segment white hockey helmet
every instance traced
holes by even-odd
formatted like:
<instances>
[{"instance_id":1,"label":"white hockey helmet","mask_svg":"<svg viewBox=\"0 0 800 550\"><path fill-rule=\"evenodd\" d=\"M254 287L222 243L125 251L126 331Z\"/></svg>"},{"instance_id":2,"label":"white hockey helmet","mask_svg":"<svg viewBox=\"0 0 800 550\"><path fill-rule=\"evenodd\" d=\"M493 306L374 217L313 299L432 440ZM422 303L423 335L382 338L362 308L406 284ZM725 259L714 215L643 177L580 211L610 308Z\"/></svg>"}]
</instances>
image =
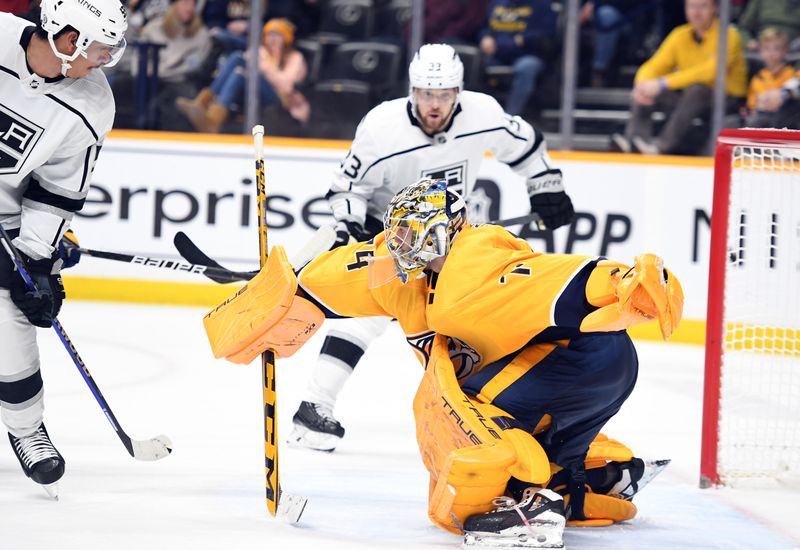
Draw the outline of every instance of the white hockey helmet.
<instances>
[{"instance_id":1,"label":"white hockey helmet","mask_svg":"<svg viewBox=\"0 0 800 550\"><path fill-rule=\"evenodd\" d=\"M119 0L41 0L41 26L47 33L50 45L54 53L62 62L62 73L65 77L71 63L80 55L106 66L113 66L118 62L124 51L126 44L124 35L127 29L127 10ZM78 33L77 48L73 55L69 55L59 52L54 43L54 36L67 27L72 27Z\"/></svg>"},{"instance_id":2,"label":"white hockey helmet","mask_svg":"<svg viewBox=\"0 0 800 550\"><path fill-rule=\"evenodd\" d=\"M385 243L394 261L397 273L403 283L420 276L431 261L448 253L454 237L466 222L466 205L464 199L456 192L448 188L445 180L437 179L423 178L398 192L391 200L384 216Z\"/></svg>"},{"instance_id":3,"label":"white hockey helmet","mask_svg":"<svg viewBox=\"0 0 800 550\"><path fill-rule=\"evenodd\" d=\"M452 46L444 44L425 44L415 54L409 66L409 82L412 93L414 88L423 89L443 89L458 88L459 93L463 88L464 72L463 65L456 51Z\"/></svg>"}]
</instances>

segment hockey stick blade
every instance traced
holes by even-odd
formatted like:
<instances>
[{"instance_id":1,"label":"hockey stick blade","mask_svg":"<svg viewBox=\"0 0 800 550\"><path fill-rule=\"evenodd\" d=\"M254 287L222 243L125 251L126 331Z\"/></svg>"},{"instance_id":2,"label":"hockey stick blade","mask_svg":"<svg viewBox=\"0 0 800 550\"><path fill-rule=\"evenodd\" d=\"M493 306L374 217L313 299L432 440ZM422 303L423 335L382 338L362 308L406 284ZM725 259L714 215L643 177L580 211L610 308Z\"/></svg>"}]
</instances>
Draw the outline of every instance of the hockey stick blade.
<instances>
[{"instance_id":1,"label":"hockey stick blade","mask_svg":"<svg viewBox=\"0 0 800 550\"><path fill-rule=\"evenodd\" d=\"M51 323L52 327L84 380L107 419L130 455L140 460L157 460L170 454L172 444L167 436L161 436L148 441L139 441L133 440L125 433L79 353L58 319L53 318ZM14 246L6 230L0 224L0 245L5 249L20 275L30 290L37 291L36 285L27 270L26 263L22 255Z\"/></svg>"},{"instance_id":2,"label":"hockey stick blade","mask_svg":"<svg viewBox=\"0 0 800 550\"><path fill-rule=\"evenodd\" d=\"M173 445L169 437L165 435L161 435L147 440L131 440L132 448L132 454L135 459L143 461L153 461L161 459L171 454Z\"/></svg>"},{"instance_id":3,"label":"hockey stick blade","mask_svg":"<svg viewBox=\"0 0 800 550\"><path fill-rule=\"evenodd\" d=\"M282 520L292 524L297 524L299 521L308 503L308 499L304 497L296 495L292 495L282 492L279 501L278 506L277 517Z\"/></svg>"},{"instance_id":4,"label":"hockey stick blade","mask_svg":"<svg viewBox=\"0 0 800 550\"><path fill-rule=\"evenodd\" d=\"M257 271L251 272L237 272L224 267L207 255L181 230L175 234L173 241L174 245L181 256L186 260L192 264L204 265L213 268L215 272L206 271L204 275L213 281L222 284L228 283L234 280L248 281L257 274ZM227 273L224 277L219 274L223 272Z\"/></svg>"}]
</instances>

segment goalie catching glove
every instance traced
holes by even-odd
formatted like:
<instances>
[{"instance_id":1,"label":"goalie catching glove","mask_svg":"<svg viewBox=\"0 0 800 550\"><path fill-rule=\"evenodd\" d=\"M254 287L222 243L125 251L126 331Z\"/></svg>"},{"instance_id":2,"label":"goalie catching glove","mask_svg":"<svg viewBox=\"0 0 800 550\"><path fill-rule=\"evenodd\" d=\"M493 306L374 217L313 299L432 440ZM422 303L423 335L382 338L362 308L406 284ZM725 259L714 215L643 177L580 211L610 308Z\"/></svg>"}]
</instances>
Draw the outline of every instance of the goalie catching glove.
<instances>
[{"instance_id":1,"label":"goalie catching glove","mask_svg":"<svg viewBox=\"0 0 800 550\"><path fill-rule=\"evenodd\" d=\"M590 304L600 308L587 315L582 321L580 329L584 332L621 330L654 319L658 319L662 337L668 339L681 322L684 300L682 286L673 273L664 267L662 259L654 254L643 254L635 257L633 268L605 260L600 262L592 273L586 287L586 295Z\"/></svg>"}]
</instances>

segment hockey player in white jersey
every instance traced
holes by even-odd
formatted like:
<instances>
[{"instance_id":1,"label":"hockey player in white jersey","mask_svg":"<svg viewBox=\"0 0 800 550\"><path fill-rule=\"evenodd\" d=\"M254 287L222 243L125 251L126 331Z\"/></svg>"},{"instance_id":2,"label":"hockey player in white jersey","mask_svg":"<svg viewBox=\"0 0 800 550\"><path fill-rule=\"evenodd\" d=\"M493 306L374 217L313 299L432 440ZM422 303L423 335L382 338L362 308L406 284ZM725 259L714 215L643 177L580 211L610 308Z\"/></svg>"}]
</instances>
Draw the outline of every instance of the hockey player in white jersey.
<instances>
[{"instance_id":1,"label":"hockey player in white jersey","mask_svg":"<svg viewBox=\"0 0 800 550\"><path fill-rule=\"evenodd\" d=\"M7 13L0 13L0 222L24 257L37 290L29 290L4 249L0 249L0 414L9 434L10 443L26 475L57 497L57 482L64 473L65 461L52 443L43 422L43 389L35 327L50 327L65 297L60 275L58 245L75 212L82 208L89 186L89 181L104 138L111 128L115 112L113 95L103 73L95 69L116 63L125 48L126 11L119 0L41 0L41 22L37 25Z\"/></svg>"},{"instance_id":2,"label":"hockey player in white jersey","mask_svg":"<svg viewBox=\"0 0 800 550\"><path fill-rule=\"evenodd\" d=\"M496 100L489 95L463 90L463 65L451 45L429 44L421 47L409 65L409 97L385 102L372 109L359 124L350 150L334 175L334 181L327 195L336 222L337 246L345 244L351 239L364 242L383 229L381 219L391 198L407 183L425 177L447 180L448 186L468 197L473 188L480 165L487 150L526 180L532 213L538 213L548 230L571 223L574 213L571 200L564 190L561 171L552 165L542 134L521 118L506 114ZM289 440L291 445L331 452L344 435L344 429L332 413L339 392L370 343L385 330L389 320L384 318L349 319L340 330L330 330L324 342L303 400L293 418L294 428Z\"/></svg>"}]
</instances>

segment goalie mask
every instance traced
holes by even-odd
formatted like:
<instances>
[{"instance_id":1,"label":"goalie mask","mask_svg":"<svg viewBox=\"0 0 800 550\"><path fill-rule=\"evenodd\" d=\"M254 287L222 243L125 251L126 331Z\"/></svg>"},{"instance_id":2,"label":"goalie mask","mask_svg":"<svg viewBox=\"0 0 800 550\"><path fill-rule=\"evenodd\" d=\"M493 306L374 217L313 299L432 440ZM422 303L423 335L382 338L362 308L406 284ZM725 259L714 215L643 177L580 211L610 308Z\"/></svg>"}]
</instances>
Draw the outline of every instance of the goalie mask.
<instances>
[{"instance_id":1,"label":"goalie mask","mask_svg":"<svg viewBox=\"0 0 800 550\"><path fill-rule=\"evenodd\" d=\"M384 218L385 240L389 251L394 261L398 275L403 283L418 278L431 261L448 253L454 237L466 222L465 200L455 192L448 189L445 181L424 178L402 190L392 198Z\"/></svg>"},{"instance_id":2,"label":"goalie mask","mask_svg":"<svg viewBox=\"0 0 800 550\"><path fill-rule=\"evenodd\" d=\"M123 54L126 44L124 36L127 29L127 11L119 0L41 0L41 26L47 33L50 46L54 53L61 61L61 74L65 76L73 61L80 55L88 59L92 65L109 67L115 65ZM64 54L57 49L53 38L69 26L78 33L75 52L71 55Z\"/></svg>"}]
</instances>

